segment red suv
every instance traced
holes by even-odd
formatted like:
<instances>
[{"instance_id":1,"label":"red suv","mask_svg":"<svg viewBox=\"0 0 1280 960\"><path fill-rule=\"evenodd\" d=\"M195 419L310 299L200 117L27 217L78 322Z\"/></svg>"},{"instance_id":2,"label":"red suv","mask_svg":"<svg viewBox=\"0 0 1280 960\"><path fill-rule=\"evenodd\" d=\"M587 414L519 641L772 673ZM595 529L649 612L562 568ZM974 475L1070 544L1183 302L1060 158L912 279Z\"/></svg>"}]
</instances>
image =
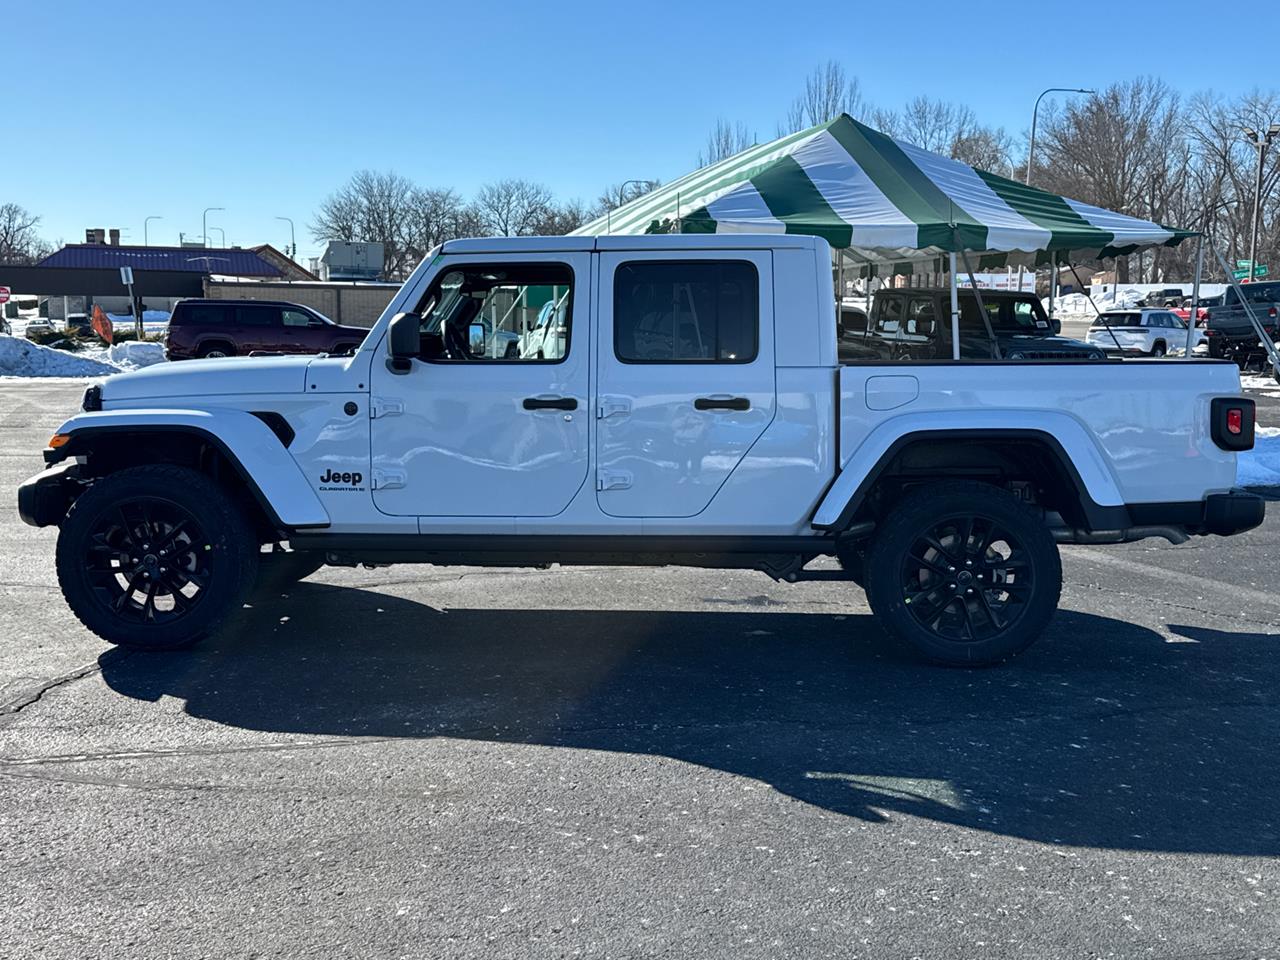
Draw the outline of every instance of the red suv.
<instances>
[{"instance_id":1,"label":"red suv","mask_svg":"<svg viewBox=\"0 0 1280 960\"><path fill-rule=\"evenodd\" d=\"M255 353L292 354L324 353L339 354L351 352L362 342L368 331L363 328L339 325L311 309L294 303L272 301L187 299L177 302L171 315L166 343L166 355L169 360L246 355Z\"/></svg>"}]
</instances>

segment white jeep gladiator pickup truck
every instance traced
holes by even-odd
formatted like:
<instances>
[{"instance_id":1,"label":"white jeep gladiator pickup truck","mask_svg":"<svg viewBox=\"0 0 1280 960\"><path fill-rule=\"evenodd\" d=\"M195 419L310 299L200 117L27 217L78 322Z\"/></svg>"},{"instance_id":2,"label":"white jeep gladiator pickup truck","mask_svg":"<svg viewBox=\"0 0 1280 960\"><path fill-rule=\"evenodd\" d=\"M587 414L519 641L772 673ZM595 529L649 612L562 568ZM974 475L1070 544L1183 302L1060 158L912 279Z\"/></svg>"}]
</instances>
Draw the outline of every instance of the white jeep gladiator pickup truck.
<instances>
[{"instance_id":1,"label":"white jeep gladiator pickup truck","mask_svg":"<svg viewBox=\"0 0 1280 960\"><path fill-rule=\"evenodd\" d=\"M1048 624L1062 588L1058 544L1233 534L1260 524L1262 500L1235 489L1237 451L1252 446L1254 413L1231 362L946 360L839 364L828 244L801 236L665 235L460 240L432 251L404 285L354 356L237 358L157 365L89 388L81 413L61 424L44 455L50 467L20 487L20 513L29 524L58 525L57 570L66 601L84 624L111 643L169 649L207 636L244 602L259 576L296 580L323 565L417 563L501 566L667 564L759 570L779 580L845 580L861 586L883 627L929 659L954 665L998 662L1024 649ZM523 356L490 332L530 326L548 301L563 309L563 344L551 357Z\"/></svg>"}]
</instances>

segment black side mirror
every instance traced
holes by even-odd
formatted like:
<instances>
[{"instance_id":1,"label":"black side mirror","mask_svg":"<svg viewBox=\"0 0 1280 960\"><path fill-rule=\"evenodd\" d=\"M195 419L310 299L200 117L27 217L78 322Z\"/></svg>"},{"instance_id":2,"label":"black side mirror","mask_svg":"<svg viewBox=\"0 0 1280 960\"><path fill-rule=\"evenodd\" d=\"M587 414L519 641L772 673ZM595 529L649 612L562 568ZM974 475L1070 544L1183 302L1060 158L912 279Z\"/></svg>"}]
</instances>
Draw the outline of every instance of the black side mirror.
<instances>
[{"instance_id":1,"label":"black side mirror","mask_svg":"<svg viewBox=\"0 0 1280 960\"><path fill-rule=\"evenodd\" d=\"M387 367L394 373L408 373L412 367L412 360L418 356L421 348L420 331L421 317L414 313L403 312L396 315L391 322L388 333L388 352Z\"/></svg>"}]
</instances>

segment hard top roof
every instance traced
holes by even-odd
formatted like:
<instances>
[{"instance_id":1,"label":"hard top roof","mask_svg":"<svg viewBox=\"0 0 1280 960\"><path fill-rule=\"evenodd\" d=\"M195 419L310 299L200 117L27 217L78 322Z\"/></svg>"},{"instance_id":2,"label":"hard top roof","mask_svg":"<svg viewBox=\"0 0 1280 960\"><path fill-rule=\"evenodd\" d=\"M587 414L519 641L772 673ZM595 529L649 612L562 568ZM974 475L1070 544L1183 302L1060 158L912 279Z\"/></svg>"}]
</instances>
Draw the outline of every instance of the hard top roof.
<instances>
[{"instance_id":1,"label":"hard top roof","mask_svg":"<svg viewBox=\"0 0 1280 960\"><path fill-rule=\"evenodd\" d=\"M827 243L818 237L781 234L726 233L722 234L676 234L526 237L495 237L448 240L442 247L442 253L507 253L678 250L753 249L814 249Z\"/></svg>"}]
</instances>

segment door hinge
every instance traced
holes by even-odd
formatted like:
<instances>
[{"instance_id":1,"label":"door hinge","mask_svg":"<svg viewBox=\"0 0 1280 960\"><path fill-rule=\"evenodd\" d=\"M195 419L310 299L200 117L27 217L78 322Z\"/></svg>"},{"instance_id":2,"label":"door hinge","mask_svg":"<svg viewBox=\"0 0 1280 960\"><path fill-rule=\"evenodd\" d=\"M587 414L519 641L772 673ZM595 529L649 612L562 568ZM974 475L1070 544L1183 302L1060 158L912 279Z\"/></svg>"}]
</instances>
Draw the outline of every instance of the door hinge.
<instances>
[{"instance_id":1,"label":"door hinge","mask_svg":"<svg viewBox=\"0 0 1280 960\"><path fill-rule=\"evenodd\" d=\"M402 414L404 410L404 401L398 398L373 397L370 404L370 414L371 418L385 417Z\"/></svg>"},{"instance_id":2,"label":"door hinge","mask_svg":"<svg viewBox=\"0 0 1280 960\"><path fill-rule=\"evenodd\" d=\"M633 478L631 473L623 471L602 470L597 472L597 490L602 491L628 489L632 486Z\"/></svg>"},{"instance_id":3,"label":"door hinge","mask_svg":"<svg viewBox=\"0 0 1280 960\"><path fill-rule=\"evenodd\" d=\"M629 414L632 409L632 402L630 397L603 395L598 398L597 419L605 419L617 414Z\"/></svg>"},{"instance_id":4,"label":"door hinge","mask_svg":"<svg viewBox=\"0 0 1280 960\"><path fill-rule=\"evenodd\" d=\"M406 471L375 469L372 474L372 490L382 490L400 488L405 487L407 476Z\"/></svg>"}]
</instances>

